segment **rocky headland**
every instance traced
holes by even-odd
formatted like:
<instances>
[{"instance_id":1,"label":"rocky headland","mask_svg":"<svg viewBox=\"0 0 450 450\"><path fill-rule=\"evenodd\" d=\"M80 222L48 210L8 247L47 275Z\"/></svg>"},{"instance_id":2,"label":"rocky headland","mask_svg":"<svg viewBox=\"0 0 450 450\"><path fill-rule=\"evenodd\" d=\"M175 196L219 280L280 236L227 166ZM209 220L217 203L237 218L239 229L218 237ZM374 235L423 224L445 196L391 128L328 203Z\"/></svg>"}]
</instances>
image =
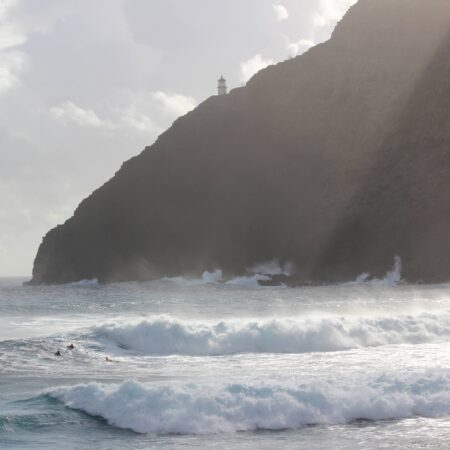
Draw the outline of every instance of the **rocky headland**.
<instances>
[{"instance_id":1,"label":"rocky headland","mask_svg":"<svg viewBox=\"0 0 450 450\"><path fill-rule=\"evenodd\" d=\"M191 275L221 269L227 277L241 275L254 265L273 260L291 264L295 283L332 283L353 280L364 271L381 278L392 266L395 254L402 258L404 279L411 282L442 282L450 280L450 5L448 0L359 0L337 26L330 40L295 58L270 67L255 75L245 87L233 90L226 96L212 96L190 113L176 121L153 145L122 165L116 175L82 202L69 220L47 233L35 259L32 284L63 283L96 278L103 282L155 279L165 276Z\"/></svg>"}]
</instances>

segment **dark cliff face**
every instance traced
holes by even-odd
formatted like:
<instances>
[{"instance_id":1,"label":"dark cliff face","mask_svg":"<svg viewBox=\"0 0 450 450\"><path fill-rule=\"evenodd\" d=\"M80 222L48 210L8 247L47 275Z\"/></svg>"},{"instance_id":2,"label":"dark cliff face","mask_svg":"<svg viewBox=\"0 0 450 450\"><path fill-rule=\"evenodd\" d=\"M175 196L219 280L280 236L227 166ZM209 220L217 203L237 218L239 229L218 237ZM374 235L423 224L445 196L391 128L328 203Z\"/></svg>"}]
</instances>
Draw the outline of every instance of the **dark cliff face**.
<instances>
[{"instance_id":1,"label":"dark cliff face","mask_svg":"<svg viewBox=\"0 0 450 450\"><path fill-rule=\"evenodd\" d=\"M392 265L394 254L402 257L406 280L431 282L450 280L450 11L448 0L360 0L341 21L329 42L319 45L302 56L268 68L256 75L246 86L221 97L212 97L174 124L155 144L124 164L114 177L80 204L73 217L47 234L38 250L33 273L33 283L60 283L89 278L111 281L145 279L167 275L192 274L220 268L230 275L242 273L251 265L275 259L294 262L298 268L297 281L320 282L348 281L365 270L378 277Z\"/></svg>"}]
</instances>

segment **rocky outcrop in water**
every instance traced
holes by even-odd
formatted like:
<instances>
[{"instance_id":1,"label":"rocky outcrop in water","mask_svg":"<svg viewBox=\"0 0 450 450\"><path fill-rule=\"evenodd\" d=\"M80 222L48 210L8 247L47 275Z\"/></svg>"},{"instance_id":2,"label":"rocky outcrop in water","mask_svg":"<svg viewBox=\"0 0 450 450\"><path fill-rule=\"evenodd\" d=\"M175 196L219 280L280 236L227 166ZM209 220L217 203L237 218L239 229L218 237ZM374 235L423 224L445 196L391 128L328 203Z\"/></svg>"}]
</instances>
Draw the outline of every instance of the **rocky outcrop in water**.
<instances>
[{"instance_id":1,"label":"rocky outcrop in water","mask_svg":"<svg viewBox=\"0 0 450 450\"><path fill-rule=\"evenodd\" d=\"M448 0L360 0L338 25L329 41L298 57L261 71L243 88L233 90L229 95L210 98L178 121L138 156L126 162L113 178L81 203L73 217L47 234L40 247L34 264L33 283L61 283L93 278L106 282L157 278L163 276L194 275L206 270L222 269L229 276L244 274L248 267L266 261L292 262L296 266L295 282L329 283L352 280L365 271L380 278L391 266L395 254L403 260L403 277L410 281L437 282L450 280L450 9Z\"/></svg>"}]
</instances>

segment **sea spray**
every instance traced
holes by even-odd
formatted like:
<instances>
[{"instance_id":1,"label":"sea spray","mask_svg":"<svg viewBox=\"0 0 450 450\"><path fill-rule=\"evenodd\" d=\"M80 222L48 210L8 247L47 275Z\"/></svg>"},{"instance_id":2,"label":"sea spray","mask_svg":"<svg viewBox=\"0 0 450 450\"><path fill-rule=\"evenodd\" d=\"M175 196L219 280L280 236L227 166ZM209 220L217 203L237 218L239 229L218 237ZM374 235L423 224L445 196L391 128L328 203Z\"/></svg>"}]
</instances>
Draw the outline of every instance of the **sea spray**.
<instances>
[{"instance_id":1,"label":"sea spray","mask_svg":"<svg viewBox=\"0 0 450 450\"><path fill-rule=\"evenodd\" d=\"M358 276L354 282L346 284L353 284L368 283L374 285L381 285L392 286L398 284L403 280L401 275L402 271L402 260L397 254L394 258L394 265L392 269L386 273L386 275L382 279L372 278L369 273L365 272Z\"/></svg>"}]
</instances>

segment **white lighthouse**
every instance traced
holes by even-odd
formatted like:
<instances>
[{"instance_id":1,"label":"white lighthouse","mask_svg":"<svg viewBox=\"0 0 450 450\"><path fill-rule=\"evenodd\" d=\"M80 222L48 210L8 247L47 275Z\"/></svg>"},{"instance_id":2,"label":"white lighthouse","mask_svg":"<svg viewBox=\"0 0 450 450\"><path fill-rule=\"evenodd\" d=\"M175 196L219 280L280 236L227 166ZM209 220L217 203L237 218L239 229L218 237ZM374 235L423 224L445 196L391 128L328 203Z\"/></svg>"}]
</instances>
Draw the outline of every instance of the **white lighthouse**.
<instances>
[{"instance_id":1,"label":"white lighthouse","mask_svg":"<svg viewBox=\"0 0 450 450\"><path fill-rule=\"evenodd\" d=\"M222 75L221 77L218 81L218 94L219 96L228 94L227 93L227 88L226 81Z\"/></svg>"}]
</instances>

